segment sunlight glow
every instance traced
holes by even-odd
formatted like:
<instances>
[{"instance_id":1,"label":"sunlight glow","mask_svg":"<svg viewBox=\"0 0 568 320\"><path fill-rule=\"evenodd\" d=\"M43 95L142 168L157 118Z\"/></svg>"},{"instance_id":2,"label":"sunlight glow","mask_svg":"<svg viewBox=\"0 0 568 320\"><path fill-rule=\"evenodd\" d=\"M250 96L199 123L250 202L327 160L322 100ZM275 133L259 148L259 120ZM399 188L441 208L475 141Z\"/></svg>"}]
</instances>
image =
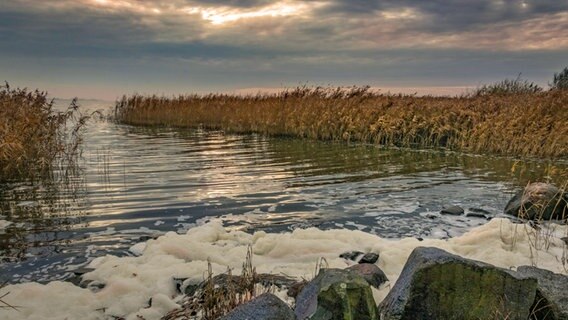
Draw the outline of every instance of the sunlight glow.
<instances>
[{"instance_id":1,"label":"sunlight glow","mask_svg":"<svg viewBox=\"0 0 568 320\"><path fill-rule=\"evenodd\" d=\"M296 15L301 13L307 8L307 4L297 3L292 4L280 3L279 3L254 10L242 10L225 7L213 8L205 7L188 7L183 10L188 14L197 14L201 15L202 19L209 21L213 24L219 25L244 19L267 17L282 17Z\"/></svg>"},{"instance_id":2,"label":"sunlight glow","mask_svg":"<svg viewBox=\"0 0 568 320\"><path fill-rule=\"evenodd\" d=\"M415 9L411 8L403 8L405 9L391 10L386 10L381 12L382 19L383 18L389 20L415 19L419 18L420 17L420 13Z\"/></svg>"}]
</instances>

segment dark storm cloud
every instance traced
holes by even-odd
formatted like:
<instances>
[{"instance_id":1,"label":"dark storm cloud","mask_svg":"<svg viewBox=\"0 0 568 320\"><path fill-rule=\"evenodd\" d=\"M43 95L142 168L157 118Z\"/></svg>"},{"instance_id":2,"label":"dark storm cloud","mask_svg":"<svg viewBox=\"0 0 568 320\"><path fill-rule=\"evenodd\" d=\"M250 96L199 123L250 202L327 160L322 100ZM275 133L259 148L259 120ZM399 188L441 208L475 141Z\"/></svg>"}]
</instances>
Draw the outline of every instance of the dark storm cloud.
<instances>
[{"instance_id":1,"label":"dark storm cloud","mask_svg":"<svg viewBox=\"0 0 568 320\"><path fill-rule=\"evenodd\" d=\"M395 84L425 83L429 85L454 83L460 81L476 82L480 79L514 76L519 72L540 77L562 66L568 45L568 1L458 0L395 0L379 1L350 0L307 1L285 0L158 0L15 0L0 2L0 72L5 78L0 80L21 79L39 79L38 70L73 84L82 79L94 79L106 83L111 79L121 79L131 85L145 85L152 79L173 87L190 79L210 87L235 87L297 83L303 81L356 84L375 83L380 79Z\"/></svg>"},{"instance_id":2,"label":"dark storm cloud","mask_svg":"<svg viewBox=\"0 0 568 320\"><path fill-rule=\"evenodd\" d=\"M383 11L395 11L410 8L414 9L429 17L428 22L420 25L421 29L426 26L433 30L444 31L451 31L460 30L490 23L498 23L528 19L544 14L552 14L568 10L568 1L546 0L478 0L474 1L468 0L384 0L380 1L376 0L369 1L361 0L334 0L322 10L322 14L342 14L348 16L356 14L368 15Z\"/></svg>"}]
</instances>

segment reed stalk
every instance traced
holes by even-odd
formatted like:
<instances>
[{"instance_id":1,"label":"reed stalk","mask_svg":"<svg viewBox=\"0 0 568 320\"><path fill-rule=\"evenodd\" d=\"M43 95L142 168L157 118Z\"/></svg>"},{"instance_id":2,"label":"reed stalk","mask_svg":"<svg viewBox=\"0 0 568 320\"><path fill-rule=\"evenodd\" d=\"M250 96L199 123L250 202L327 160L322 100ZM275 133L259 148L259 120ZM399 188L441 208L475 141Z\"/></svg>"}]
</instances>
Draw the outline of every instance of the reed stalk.
<instances>
[{"instance_id":1,"label":"reed stalk","mask_svg":"<svg viewBox=\"0 0 568 320\"><path fill-rule=\"evenodd\" d=\"M0 87L0 183L12 180L32 180L41 179L52 176L54 167L58 165L64 175L69 174L76 166L76 161L80 152L79 146L82 140L81 130L89 117L80 115L76 99L65 112L54 111L54 101L48 99L47 93L38 90L32 91L25 89L12 89L7 83Z\"/></svg>"}]
</instances>

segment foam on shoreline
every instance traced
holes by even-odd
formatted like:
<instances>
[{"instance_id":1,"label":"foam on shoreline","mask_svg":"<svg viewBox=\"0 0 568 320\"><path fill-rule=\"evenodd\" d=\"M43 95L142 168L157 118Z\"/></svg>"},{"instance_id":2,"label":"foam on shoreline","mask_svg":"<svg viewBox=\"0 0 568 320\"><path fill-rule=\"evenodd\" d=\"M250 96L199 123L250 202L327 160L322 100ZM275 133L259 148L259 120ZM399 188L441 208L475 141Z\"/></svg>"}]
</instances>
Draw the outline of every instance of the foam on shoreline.
<instances>
[{"instance_id":1,"label":"foam on shoreline","mask_svg":"<svg viewBox=\"0 0 568 320\"><path fill-rule=\"evenodd\" d=\"M253 264L259 273L283 274L294 277L312 279L317 260L324 257L330 267L344 268L353 263L338 257L340 253L355 250L380 253L379 266L390 279L390 284L379 290L374 291L376 301L380 302L394 283L412 250L418 246L434 246L465 257L486 262L504 268L513 268L523 265L536 265L554 272L566 274L568 266L561 263L567 254L566 244L559 238L568 235L568 227L552 224L540 230L537 237L534 229L524 224L515 224L506 219L494 219L485 225L475 228L461 236L447 240L427 239L420 241L414 238L386 239L360 231L338 230L299 229L286 233L268 233L261 231L250 234L240 231L227 231L218 220L191 229L183 235L170 232L143 245L136 245L134 251L142 254L136 257L118 257L109 255L95 259L89 266L96 269L85 275L84 279L106 284L104 288L97 292L78 287L68 282L55 281L48 284L29 283L12 285L0 289L0 296L10 291L3 301L19 307L17 311L7 308L0 308L0 319L104 319L114 316L137 320L138 314L148 320L157 319L176 307L177 296L173 278L187 278L195 282L202 282L207 266L207 259L211 261L214 273L223 273L229 267L233 268L233 274L239 273L249 244L254 248Z\"/></svg>"}]
</instances>

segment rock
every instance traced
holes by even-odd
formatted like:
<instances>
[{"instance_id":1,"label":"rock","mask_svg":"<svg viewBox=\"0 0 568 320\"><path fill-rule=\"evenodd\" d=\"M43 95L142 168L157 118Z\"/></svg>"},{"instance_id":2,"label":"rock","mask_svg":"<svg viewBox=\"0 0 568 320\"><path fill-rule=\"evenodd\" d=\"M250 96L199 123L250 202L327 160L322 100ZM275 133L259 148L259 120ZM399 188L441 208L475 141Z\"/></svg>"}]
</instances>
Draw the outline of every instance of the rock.
<instances>
[{"instance_id":1,"label":"rock","mask_svg":"<svg viewBox=\"0 0 568 320\"><path fill-rule=\"evenodd\" d=\"M265 293L250 301L239 306L226 315L220 318L222 320L245 320L243 319L252 320L295 320L295 315L288 305L276 296L269 293Z\"/></svg>"},{"instance_id":2,"label":"rock","mask_svg":"<svg viewBox=\"0 0 568 320\"><path fill-rule=\"evenodd\" d=\"M461 215L464 213L464 209L458 206L450 206L445 208L440 211L441 214L452 215Z\"/></svg>"},{"instance_id":3,"label":"rock","mask_svg":"<svg viewBox=\"0 0 568 320\"><path fill-rule=\"evenodd\" d=\"M479 213L469 213L465 215L467 216L465 217L472 218L476 218L487 219L487 216L484 215Z\"/></svg>"},{"instance_id":4,"label":"rock","mask_svg":"<svg viewBox=\"0 0 568 320\"><path fill-rule=\"evenodd\" d=\"M361 263L348 267L347 269L355 272L362 276L370 285L378 289L382 284L388 281L388 279L383 271L379 267L374 264L366 263Z\"/></svg>"},{"instance_id":5,"label":"rock","mask_svg":"<svg viewBox=\"0 0 568 320\"><path fill-rule=\"evenodd\" d=\"M530 266L521 266L516 270L520 275L534 278L538 281L536 296L532 309L531 319L545 319L568 320L568 276Z\"/></svg>"},{"instance_id":6,"label":"rock","mask_svg":"<svg viewBox=\"0 0 568 320\"><path fill-rule=\"evenodd\" d=\"M433 220L438 218L438 215L437 214L429 213L424 216L427 218Z\"/></svg>"},{"instance_id":7,"label":"rock","mask_svg":"<svg viewBox=\"0 0 568 320\"><path fill-rule=\"evenodd\" d=\"M530 309L535 297L537 284L535 279L523 277L509 270L498 268L488 264L463 258L440 249L427 247L418 247L412 252L403 269L397 281L379 307L382 320L409 319L506 319L528 319Z\"/></svg>"},{"instance_id":8,"label":"rock","mask_svg":"<svg viewBox=\"0 0 568 320\"><path fill-rule=\"evenodd\" d=\"M306 285L296 298L296 303L295 314L297 319L326 320L378 320L378 311L372 293L371 288L365 279L355 272L350 270L332 269L321 269L316 278Z\"/></svg>"},{"instance_id":9,"label":"rock","mask_svg":"<svg viewBox=\"0 0 568 320\"><path fill-rule=\"evenodd\" d=\"M470 207L469 209L470 213L476 213L481 214L487 216L487 215L491 215L493 214L489 211L481 208Z\"/></svg>"},{"instance_id":10,"label":"rock","mask_svg":"<svg viewBox=\"0 0 568 320\"><path fill-rule=\"evenodd\" d=\"M553 185L545 183L531 183L522 190L516 193L506 206L504 210L505 214L516 216L520 218L532 220L562 220L568 218L568 193L562 193L558 188Z\"/></svg>"},{"instance_id":11,"label":"rock","mask_svg":"<svg viewBox=\"0 0 568 320\"><path fill-rule=\"evenodd\" d=\"M87 273L91 272L95 270L94 268L82 267L78 268L73 270L74 275L79 276L81 276Z\"/></svg>"},{"instance_id":12,"label":"rock","mask_svg":"<svg viewBox=\"0 0 568 320\"><path fill-rule=\"evenodd\" d=\"M346 252L339 255L339 257L345 259L349 260L356 261L359 256L363 255L363 252L357 251L349 251L351 252Z\"/></svg>"},{"instance_id":13,"label":"rock","mask_svg":"<svg viewBox=\"0 0 568 320\"><path fill-rule=\"evenodd\" d=\"M375 253L367 253L360 259L358 263L367 263L374 264L379 258L379 254Z\"/></svg>"}]
</instances>

